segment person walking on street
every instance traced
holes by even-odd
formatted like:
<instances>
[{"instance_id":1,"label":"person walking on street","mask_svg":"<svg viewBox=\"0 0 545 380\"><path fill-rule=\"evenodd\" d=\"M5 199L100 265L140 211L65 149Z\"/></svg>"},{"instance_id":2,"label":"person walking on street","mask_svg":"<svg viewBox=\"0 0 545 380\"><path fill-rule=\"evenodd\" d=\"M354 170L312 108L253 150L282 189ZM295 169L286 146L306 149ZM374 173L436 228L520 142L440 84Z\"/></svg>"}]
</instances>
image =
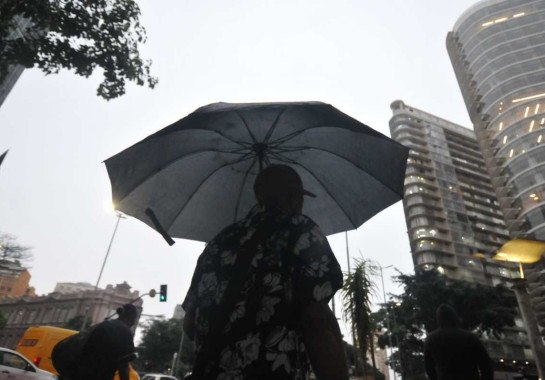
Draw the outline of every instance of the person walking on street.
<instances>
[{"instance_id":1,"label":"person walking on street","mask_svg":"<svg viewBox=\"0 0 545 380\"><path fill-rule=\"evenodd\" d=\"M282 380L303 379L308 365L308 359L304 349L298 324L304 311L325 306L342 286L342 272L325 236L314 222L302 213L303 196L314 196L303 188L301 179L295 170L285 165L270 165L261 171L254 184L254 192L258 203L244 219L227 227L209 242L199 259L183 307L186 312L183 329L196 343L196 363L193 372L197 379L231 380L254 379L275 379ZM335 338L329 343L326 338L320 343L328 350L337 345ZM248 267L239 264L247 255ZM237 282L241 285L238 290L234 290ZM329 362L338 359L330 355ZM338 330L338 323L332 319ZM223 313L227 318L218 317Z\"/></svg>"},{"instance_id":2,"label":"person walking on street","mask_svg":"<svg viewBox=\"0 0 545 380\"><path fill-rule=\"evenodd\" d=\"M129 380L129 362L136 358L136 353L133 340L133 333L131 329L137 322L139 313L137 307L132 304L126 304L117 309L118 318L104 321L94 327L85 345L77 367L77 380L113 380L116 371L118 371L120 380Z\"/></svg>"},{"instance_id":3,"label":"person walking on street","mask_svg":"<svg viewBox=\"0 0 545 380\"><path fill-rule=\"evenodd\" d=\"M483 344L476 335L459 327L459 319L454 309L448 305L442 304L436 309L436 317L439 328L428 335L425 342L424 354L425 368L429 380L493 380L493 369L492 362Z\"/></svg>"}]
</instances>

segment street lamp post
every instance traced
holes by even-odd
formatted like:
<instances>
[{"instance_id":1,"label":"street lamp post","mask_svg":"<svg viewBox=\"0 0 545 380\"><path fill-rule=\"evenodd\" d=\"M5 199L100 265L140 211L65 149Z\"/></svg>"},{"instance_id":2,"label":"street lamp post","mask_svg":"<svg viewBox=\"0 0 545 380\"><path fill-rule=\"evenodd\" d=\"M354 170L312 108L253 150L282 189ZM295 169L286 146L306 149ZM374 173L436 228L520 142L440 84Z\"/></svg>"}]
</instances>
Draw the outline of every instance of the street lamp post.
<instances>
[{"instance_id":1,"label":"street lamp post","mask_svg":"<svg viewBox=\"0 0 545 380\"><path fill-rule=\"evenodd\" d=\"M387 349L386 352L387 359L388 361L390 357L391 358L393 350L392 341L392 332L390 322L389 311L386 298L385 286L384 282L383 273L383 269L387 269L392 267L392 265L389 265L385 267L379 266L382 285L383 298L386 309L386 322L388 331L389 345L390 352L389 354ZM394 380L396 380L396 374L395 369L393 372Z\"/></svg>"},{"instance_id":2,"label":"street lamp post","mask_svg":"<svg viewBox=\"0 0 545 380\"><path fill-rule=\"evenodd\" d=\"M542 339L540 335L536 315L531 305L530 298L522 264L532 264L537 262L543 258L545 253L545 242L536 240L522 239L514 239L505 243L497 250L490 254L476 253L473 255L480 258L489 258L495 260L518 263L520 272L520 278L514 280L514 285L511 287L515 294L522 318L523 318L539 376L541 379L545 379L545 347Z\"/></svg>"},{"instance_id":3,"label":"street lamp post","mask_svg":"<svg viewBox=\"0 0 545 380\"><path fill-rule=\"evenodd\" d=\"M112 245L121 219L125 219L125 218L121 213L117 213L117 218L118 218L111 238L101 267L101 269L95 285L95 289L97 289L103 273L105 265L109 256Z\"/></svg>"},{"instance_id":4,"label":"street lamp post","mask_svg":"<svg viewBox=\"0 0 545 380\"><path fill-rule=\"evenodd\" d=\"M534 357L539 377L543 379L545 375L545 349L543 345L538 326L537 318L532 308L526 280L523 278L515 279L512 288L515 294L522 318L523 318Z\"/></svg>"},{"instance_id":5,"label":"street lamp post","mask_svg":"<svg viewBox=\"0 0 545 380\"><path fill-rule=\"evenodd\" d=\"M98 289L99 283L101 279L107 260L109 256L114 239L121 219L126 219L121 213L117 213L117 219L114 230L109 243L105 256L103 260L102 264L94 289L95 293ZM88 322L89 316L89 308L87 308L82 325L81 330L83 331L86 327Z\"/></svg>"}]
</instances>

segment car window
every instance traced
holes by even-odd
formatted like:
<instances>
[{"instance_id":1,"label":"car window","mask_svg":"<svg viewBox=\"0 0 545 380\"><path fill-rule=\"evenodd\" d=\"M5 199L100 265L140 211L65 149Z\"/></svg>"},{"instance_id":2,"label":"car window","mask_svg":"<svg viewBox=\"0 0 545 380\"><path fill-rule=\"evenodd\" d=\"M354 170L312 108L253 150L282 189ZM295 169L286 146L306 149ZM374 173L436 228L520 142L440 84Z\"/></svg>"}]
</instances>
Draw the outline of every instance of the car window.
<instances>
[{"instance_id":1,"label":"car window","mask_svg":"<svg viewBox=\"0 0 545 380\"><path fill-rule=\"evenodd\" d=\"M7 352L3 352L2 354L2 358L1 363L2 365L10 367L25 370L28 366L28 362L19 356L18 355Z\"/></svg>"},{"instance_id":2,"label":"car window","mask_svg":"<svg viewBox=\"0 0 545 380\"><path fill-rule=\"evenodd\" d=\"M175 378L168 376L169 377L165 376L162 376L158 379L161 380L171 380L175 379Z\"/></svg>"}]
</instances>

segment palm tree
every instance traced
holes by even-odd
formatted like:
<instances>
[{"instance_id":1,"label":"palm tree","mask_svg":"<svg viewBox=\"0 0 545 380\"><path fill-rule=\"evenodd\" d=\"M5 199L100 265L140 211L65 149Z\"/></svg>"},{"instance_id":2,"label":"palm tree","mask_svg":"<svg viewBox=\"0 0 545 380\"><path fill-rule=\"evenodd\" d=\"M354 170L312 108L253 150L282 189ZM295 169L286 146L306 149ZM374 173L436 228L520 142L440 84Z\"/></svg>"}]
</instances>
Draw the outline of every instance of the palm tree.
<instances>
[{"instance_id":1,"label":"palm tree","mask_svg":"<svg viewBox=\"0 0 545 380\"><path fill-rule=\"evenodd\" d=\"M376 365L374 353L374 334L375 327L371 315L371 310L372 298L376 296L377 288L374 279L378 273L378 265L369 259L360 259L355 261L355 267L353 271L345 274L345 278L342 291L343 309L343 313L346 323L350 324L362 357L365 368L366 358L366 354L370 349L374 374L376 377Z\"/></svg>"}]
</instances>

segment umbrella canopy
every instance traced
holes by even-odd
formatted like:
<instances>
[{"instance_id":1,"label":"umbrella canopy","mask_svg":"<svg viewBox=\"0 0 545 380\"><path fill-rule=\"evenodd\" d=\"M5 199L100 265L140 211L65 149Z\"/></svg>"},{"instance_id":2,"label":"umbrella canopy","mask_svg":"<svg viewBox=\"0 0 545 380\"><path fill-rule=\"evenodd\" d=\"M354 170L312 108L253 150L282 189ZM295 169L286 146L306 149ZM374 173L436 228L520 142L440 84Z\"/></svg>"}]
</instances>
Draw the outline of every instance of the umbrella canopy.
<instances>
[{"instance_id":1,"label":"umbrella canopy","mask_svg":"<svg viewBox=\"0 0 545 380\"><path fill-rule=\"evenodd\" d=\"M112 187L112 197L116 209L140 220L167 236L190 239L207 242L225 227L244 216L256 202L253 192L253 184L256 176L263 167L273 163L291 165L301 177L305 188L315 194L317 198L306 198L303 212L315 221L327 235L356 228L379 212L402 198L405 169L408 152L407 148L345 114L328 104L317 102L298 102L294 103L251 103L243 104L217 103L205 106L110 158L105 161Z\"/></svg>"}]
</instances>

